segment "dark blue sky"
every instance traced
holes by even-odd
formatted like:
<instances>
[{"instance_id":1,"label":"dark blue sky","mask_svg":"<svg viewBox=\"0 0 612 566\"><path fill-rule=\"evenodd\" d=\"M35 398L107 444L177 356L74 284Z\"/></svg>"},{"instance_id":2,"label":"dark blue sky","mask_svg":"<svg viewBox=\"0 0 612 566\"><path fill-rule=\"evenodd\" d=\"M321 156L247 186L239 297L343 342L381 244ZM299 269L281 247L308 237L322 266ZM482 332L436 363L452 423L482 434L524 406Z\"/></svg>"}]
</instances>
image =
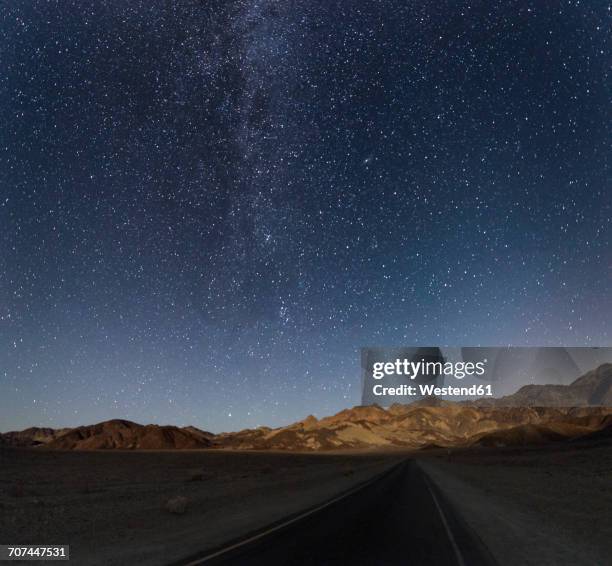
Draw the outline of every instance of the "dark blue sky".
<instances>
[{"instance_id":1,"label":"dark blue sky","mask_svg":"<svg viewBox=\"0 0 612 566\"><path fill-rule=\"evenodd\" d=\"M610 185L610 10L604 2L309 1L79 2L9 2L0 15L0 431L33 425L68 426L121 417L143 422L191 424L216 431L287 423L311 413L321 416L360 402L359 347L369 345L610 345L612 305L612 203Z\"/></svg>"}]
</instances>

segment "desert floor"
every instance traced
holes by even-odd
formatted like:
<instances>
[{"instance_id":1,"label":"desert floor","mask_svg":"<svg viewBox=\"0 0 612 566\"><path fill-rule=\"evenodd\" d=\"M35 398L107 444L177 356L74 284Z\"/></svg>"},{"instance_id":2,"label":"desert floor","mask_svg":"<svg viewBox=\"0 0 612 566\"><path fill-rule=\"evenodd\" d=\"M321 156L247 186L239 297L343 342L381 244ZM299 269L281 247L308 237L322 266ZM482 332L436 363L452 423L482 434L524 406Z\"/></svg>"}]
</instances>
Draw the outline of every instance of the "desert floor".
<instances>
[{"instance_id":1,"label":"desert floor","mask_svg":"<svg viewBox=\"0 0 612 566\"><path fill-rule=\"evenodd\" d=\"M221 544L294 513L315 505L383 471L402 459L398 454L305 454L199 451L135 451L55 452L43 450L4 450L0 451L0 544L70 544L70 560L78 565L119 564L165 564ZM188 503L185 513L175 514L166 510L166 502L177 496L187 497Z\"/></svg>"},{"instance_id":2,"label":"desert floor","mask_svg":"<svg viewBox=\"0 0 612 566\"><path fill-rule=\"evenodd\" d=\"M3 544L71 544L71 562L81 565L116 564L166 564L219 545L319 503L387 469L406 457L414 457L465 521L476 532L501 565L609 565L612 554L612 444L608 443L569 443L544 447L423 451L419 453L305 454L210 451L141 451L55 452L44 450L0 450L0 531ZM177 495L189 500L184 514L168 512L166 502Z\"/></svg>"},{"instance_id":3,"label":"desert floor","mask_svg":"<svg viewBox=\"0 0 612 566\"><path fill-rule=\"evenodd\" d=\"M612 563L612 444L608 441L597 443L562 443L541 447L438 451L420 455L419 463L490 550L500 565L601 566Z\"/></svg>"}]
</instances>

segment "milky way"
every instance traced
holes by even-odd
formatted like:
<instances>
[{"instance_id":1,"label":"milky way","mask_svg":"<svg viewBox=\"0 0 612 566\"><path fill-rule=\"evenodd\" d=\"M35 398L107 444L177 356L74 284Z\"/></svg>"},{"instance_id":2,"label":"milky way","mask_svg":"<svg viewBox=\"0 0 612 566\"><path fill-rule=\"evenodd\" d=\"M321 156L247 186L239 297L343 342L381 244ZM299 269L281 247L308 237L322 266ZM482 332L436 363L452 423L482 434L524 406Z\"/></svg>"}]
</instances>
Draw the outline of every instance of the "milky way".
<instances>
[{"instance_id":1,"label":"milky way","mask_svg":"<svg viewBox=\"0 0 612 566\"><path fill-rule=\"evenodd\" d=\"M11 2L0 13L0 431L34 425L69 426L119 417L145 422L192 424L215 431L286 423L312 413L320 416L360 402L360 346L461 345L609 345L612 308L612 200L610 196L610 10L602 2L501 2L310 1L79 2Z\"/></svg>"}]
</instances>

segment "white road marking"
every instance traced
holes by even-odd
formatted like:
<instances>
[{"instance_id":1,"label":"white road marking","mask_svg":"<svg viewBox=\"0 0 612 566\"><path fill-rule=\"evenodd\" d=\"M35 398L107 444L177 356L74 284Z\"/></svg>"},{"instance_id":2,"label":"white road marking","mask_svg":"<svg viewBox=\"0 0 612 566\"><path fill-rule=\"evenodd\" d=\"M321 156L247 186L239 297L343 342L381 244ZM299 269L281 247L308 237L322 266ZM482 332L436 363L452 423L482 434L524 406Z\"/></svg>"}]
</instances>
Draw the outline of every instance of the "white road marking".
<instances>
[{"instance_id":1,"label":"white road marking","mask_svg":"<svg viewBox=\"0 0 612 566\"><path fill-rule=\"evenodd\" d=\"M427 476L423 474L426 484L434 502L437 508L443 524L447 533L449 539L452 547L455 553L459 566L466 566L466 564L461 553L454 536L450 528L449 524L440 504L432 488L429 480Z\"/></svg>"}]
</instances>

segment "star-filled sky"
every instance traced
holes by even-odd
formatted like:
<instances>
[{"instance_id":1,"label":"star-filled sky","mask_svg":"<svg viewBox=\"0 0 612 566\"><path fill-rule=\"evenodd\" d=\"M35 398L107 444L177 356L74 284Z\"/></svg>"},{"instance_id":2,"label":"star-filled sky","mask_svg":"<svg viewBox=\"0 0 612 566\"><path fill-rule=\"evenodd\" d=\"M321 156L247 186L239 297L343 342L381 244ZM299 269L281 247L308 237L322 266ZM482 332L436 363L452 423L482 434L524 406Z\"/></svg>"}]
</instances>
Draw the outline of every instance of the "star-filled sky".
<instances>
[{"instance_id":1,"label":"star-filled sky","mask_svg":"<svg viewBox=\"0 0 612 566\"><path fill-rule=\"evenodd\" d=\"M609 345L612 332L612 203L610 183L610 7L600 1L473 1L337 0L31 1L3 3L0 17L0 431L35 425L71 426L120 417L143 422L190 424L214 431L290 423L310 413L320 416L360 403L360 346L443 345Z\"/></svg>"}]
</instances>

